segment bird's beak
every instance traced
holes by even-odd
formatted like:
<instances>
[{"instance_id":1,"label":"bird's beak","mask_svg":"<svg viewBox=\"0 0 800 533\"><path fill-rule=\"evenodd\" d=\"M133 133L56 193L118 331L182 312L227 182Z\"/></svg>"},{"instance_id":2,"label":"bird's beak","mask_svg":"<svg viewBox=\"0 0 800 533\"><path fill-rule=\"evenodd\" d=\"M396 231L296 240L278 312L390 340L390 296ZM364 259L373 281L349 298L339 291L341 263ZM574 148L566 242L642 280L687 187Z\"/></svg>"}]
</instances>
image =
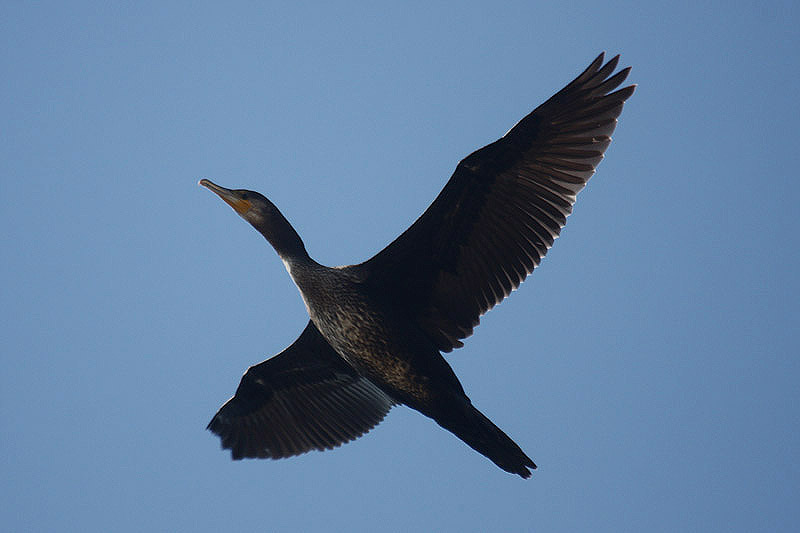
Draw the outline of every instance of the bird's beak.
<instances>
[{"instance_id":1,"label":"bird's beak","mask_svg":"<svg viewBox=\"0 0 800 533\"><path fill-rule=\"evenodd\" d=\"M200 179L199 185L203 186L215 193L223 200L231 206L238 214L243 215L251 208L251 203L247 200L241 198L238 192L217 185L207 179Z\"/></svg>"}]
</instances>

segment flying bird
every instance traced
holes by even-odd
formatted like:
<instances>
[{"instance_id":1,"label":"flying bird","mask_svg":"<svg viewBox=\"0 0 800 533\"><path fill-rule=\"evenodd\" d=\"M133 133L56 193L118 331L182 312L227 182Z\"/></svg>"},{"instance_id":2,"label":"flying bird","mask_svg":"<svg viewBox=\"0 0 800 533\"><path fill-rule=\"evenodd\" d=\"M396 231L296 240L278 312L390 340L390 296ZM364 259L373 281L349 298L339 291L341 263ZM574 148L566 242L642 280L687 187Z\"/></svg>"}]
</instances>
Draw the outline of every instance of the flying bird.
<instances>
[{"instance_id":1,"label":"flying bird","mask_svg":"<svg viewBox=\"0 0 800 533\"><path fill-rule=\"evenodd\" d=\"M371 259L353 266L325 267L311 258L297 232L271 201L255 191L226 189L203 178L199 183L218 195L268 240L280 257L301 295L311 319L295 342L279 354L246 370L234 396L218 410L208 426L234 458L284 458L315 450L331 449L361 436L380 423L392 407L401 403L426 415L506 471L528 479L536 465L513 440L474 407L442 353L463 346L484 313L507 297L538 265L561 231L576 199L607 150L625 101L634 93L635 84L615 91L629 75L630 67L614 73L619 55L604 64L602 53L578 77L510 129L503 137L464 158L434 202L405 232Z\"/></svg>"}]
</instances>

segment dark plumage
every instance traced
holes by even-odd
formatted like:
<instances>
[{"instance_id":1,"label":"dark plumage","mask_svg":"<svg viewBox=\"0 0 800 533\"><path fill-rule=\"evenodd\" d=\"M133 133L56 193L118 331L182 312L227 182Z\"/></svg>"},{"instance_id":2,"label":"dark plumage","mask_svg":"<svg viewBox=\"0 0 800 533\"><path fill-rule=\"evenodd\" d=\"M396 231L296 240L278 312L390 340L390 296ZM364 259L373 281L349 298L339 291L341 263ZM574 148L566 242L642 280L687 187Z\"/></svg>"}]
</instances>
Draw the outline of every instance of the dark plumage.
<instances>
[{"instance_id":1,"label":"dark plumage","mask_svg":"<svg viewBox=\"0 0 800 533\"><path fill-rule=\"evenodd\" d=\"M512 440L474 407L442 354L461 346L485 313L515 289L540 262L565 223L577 196L603 157L626 99L633 94L634 85L613 92L627 77L630 67L613 74L619 56L604 65L602 53L581 75L514 126L504 137L464 158L438 197L414 224L386 248L364 263L331 269L311 260L298 234L270 201L257 192L225 189L205 179L200 182L225 200L269 241L284 262L306 305L311 319L299 338L280 354L248 369L235 394L217 413L207 427L222 438L222 447L231 449L233 458L256 457L283 458L317 449L329 449L361 436L381 421L394 404L404 404L427 415L503 469L527 478L536 465Z\"/></svg>"}]
</instances>

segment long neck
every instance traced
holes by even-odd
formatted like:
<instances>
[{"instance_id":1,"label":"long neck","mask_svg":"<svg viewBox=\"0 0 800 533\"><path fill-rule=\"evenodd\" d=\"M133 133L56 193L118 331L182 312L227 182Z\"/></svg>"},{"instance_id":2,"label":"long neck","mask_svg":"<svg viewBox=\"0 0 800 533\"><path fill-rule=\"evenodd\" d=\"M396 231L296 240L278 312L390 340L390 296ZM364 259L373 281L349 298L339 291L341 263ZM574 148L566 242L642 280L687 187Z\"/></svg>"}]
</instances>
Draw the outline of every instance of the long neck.
<instances>
[{"instance_id":1,"label":"long neck","mask_svg":"<svg viewBox=\"0 0 800 533\"><path fill-rule=\"evenodd\" d=\"M277 208L270 212L266 219L252 224L268 241L283 260L287 262L293 262L306 263L312 261L299 235L284 216L283 216Z\"/></svg>"},{"instance_id":2,"label":"long neck","mask_svg":"<svg viewBox=\"0 0 800 533\"><path fill-rule=\"evenodd\" d=\"M320 269L327 270L312 259L309 255L299 235L284 216L275 208L270 214L267 221L263 220L253 226L267 239L281 258L288 273L297 287L310 315L311 309L307 292L310 286L313 287L315 278Z\"/></svg>"}]
</instances>

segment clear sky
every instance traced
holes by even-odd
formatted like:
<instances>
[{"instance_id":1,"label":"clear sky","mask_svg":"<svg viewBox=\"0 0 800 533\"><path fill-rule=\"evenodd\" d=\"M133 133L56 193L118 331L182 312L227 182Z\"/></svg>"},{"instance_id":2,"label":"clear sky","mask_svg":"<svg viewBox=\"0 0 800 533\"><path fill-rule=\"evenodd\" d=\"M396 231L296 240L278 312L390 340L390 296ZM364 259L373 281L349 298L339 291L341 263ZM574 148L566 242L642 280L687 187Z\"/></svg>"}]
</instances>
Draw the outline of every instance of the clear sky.
<instances>
[{"instance_id":1,"label":"clear sky","mask_svg":"<svg viewBox=\"0 0 800 533\"><path fill-rule=\"evenodd\" d=\"M800 13L797 2L594 2L392 2L100 3L8 1L0 5L0 273L0 426L0 520L6 531L487 531L791 531L800 519L800 363L798 359L798 156ZM231 461L205 426L248 367L293 342L307 321L303 303L276 255L256 232L196 181L205 176L225 186L256 189L270 197L296 227L314 258L327 265L360 262L378 251L410 224L435 197L461 158L496 138L576 75L602 50L621 54L639 88L626 106L605 161L580 196L573 216L543 264L513 296L486 316L464 348L447 356L475 404L511 436L541 467L528 482L501 470L425 417L402 406L366 436L337 450L280 461Z\"/></svg>"}]
</instances>

